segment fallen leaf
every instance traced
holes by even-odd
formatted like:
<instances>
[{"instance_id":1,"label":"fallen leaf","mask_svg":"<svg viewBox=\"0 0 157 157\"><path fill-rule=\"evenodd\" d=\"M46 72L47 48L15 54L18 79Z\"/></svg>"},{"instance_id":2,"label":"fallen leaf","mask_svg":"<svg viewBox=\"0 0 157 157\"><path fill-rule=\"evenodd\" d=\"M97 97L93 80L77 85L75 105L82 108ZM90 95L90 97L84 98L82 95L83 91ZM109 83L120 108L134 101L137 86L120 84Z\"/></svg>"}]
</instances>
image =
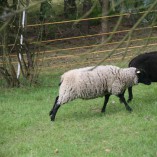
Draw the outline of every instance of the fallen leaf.
<instances>
[{"instance_id":1,"label":"fallen leaf","mask_svg":"<svg viewBox=\"0 0 157 157\"><path fill-rule=\"evenodd\" d=\"M55 149L54 153L55 152L57 154L59 152L58 149Z\"/></svg>"},{"instance_id":2,"label":"fallen leaf","mask_svg":"<svg viewBox=\"0 0 157 157\"><path fill-rule=\"evenodd\" d=\"M107 148L105 150L106 152L110 152L112 150Z\"/></svg>"}]
</instances>

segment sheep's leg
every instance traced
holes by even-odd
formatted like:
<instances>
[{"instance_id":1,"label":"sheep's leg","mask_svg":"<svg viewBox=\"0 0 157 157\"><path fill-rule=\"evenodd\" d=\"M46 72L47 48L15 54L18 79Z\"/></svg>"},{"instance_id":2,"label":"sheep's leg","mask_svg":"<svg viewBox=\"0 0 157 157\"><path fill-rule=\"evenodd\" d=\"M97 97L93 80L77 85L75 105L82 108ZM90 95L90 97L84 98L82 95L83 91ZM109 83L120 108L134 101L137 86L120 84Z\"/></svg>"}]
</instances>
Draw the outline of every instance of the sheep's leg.
<instances>
[{"instance_id":1,"label":"sheep's leg","mask_svg":"<svg viewBox=\"0 0 157 157\"><path fill-rule=\"evenodd\" d=\"M101 111L101 112L105 112L106 108L110 95L111 94L107 94L106 96L105 94L105 98L103 107Z\"/></svg>"},{"instance_id":2,"label":"sheep's leg","mask_svg":"<svg viewBox=\"0 0 157 157\"><path fill-rule=\"evenodd\" d=\"M61 105L57 103L59 96L57 96L55 100L55 101L54 105L49 114L51 117L51 121L54 121L55 119L56 114L60 106Z\"/></svg>"},{"instance_id":3,"label":"sheep's leg","mask_svg":"<svg viewBox=\"0 0 157 157\"><path fill-rule=\"evenodd\" d=\"M54 107L53 111L51 115L51 121L54 121L55 119L56 114L60 106L60 105L56 103Z\"/></svg>"},{"instance_id":4,"label":"sheep's leg","mask_svg":"<svg viewBox=\"0 0 157 157\"><path fill-rule=\"evenodd\" d=\"M53 107L49 113L50 116L52 114L56 103L57 103L59 96L57 96L54 103Z\"/></svg>"},{"instance_id":5,"label":"sheep's leg","mask_svg":"<svg viewBox=\"0 0 157 157\"><path fill-rule=\"evenodd\" d=\"M119 97L121 102L123 102L126 108L126 110L131 111L132 111L132 109L127 103L124 97L124 93L120 94L117 96Z\"/></svg>"},{"instance_id":6,"label":"sheep's leg","mask_svg":"<svg viewBox=\"0 0 157 157\"><path fill-rule=\"evenodd\" d=\"M132 88L133 87L129 87L128 90L129 97L127 101L128 102L129 102L133 99Z\"/></svg>"}]
</instances>

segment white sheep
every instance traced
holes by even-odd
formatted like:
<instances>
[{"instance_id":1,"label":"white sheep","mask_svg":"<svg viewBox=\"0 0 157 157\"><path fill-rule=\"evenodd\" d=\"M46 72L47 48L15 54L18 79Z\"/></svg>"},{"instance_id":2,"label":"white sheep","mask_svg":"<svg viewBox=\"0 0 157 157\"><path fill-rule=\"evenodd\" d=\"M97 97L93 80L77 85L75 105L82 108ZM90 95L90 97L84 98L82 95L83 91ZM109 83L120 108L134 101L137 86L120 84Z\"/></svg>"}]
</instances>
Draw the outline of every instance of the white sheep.
<instances>
[{"instance_id":1,"label":"white sheep","mask_svg":"<svg viewBox=\"0 0 157 157\"><path fill-rule=\"evenodd\" d=\"M65 73L61 76L61 80L59 92L59 96L57 96L53 107L51 111L50 112L51 120L54 121L55 119L56 114L58 110L61 105L78 98L85 99L91 99L105 96L104 107L103 105L102 112L105 112L106 106L108 102L110 95L115 95L119 97L120 101L124 103L127 110L130 111L132 110L127 103L124 97L124 93L126 89L126 88L130 87L139 83L139 79L142 83L143 78L147 79L145 74L140 72L140 71L135 68L131 67L132 68L120 68L115 66L109 65L106 66L88 67L77 69L71 70Z\"/></svg>"}]
</instances>

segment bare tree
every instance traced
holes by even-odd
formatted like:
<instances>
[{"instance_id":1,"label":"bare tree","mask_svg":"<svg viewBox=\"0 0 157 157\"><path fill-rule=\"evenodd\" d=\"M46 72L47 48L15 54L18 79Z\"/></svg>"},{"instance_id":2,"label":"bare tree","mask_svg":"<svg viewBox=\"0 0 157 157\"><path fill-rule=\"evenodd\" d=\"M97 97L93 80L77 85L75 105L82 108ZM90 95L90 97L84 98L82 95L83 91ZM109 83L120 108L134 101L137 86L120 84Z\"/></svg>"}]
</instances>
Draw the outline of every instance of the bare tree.
<instances>
[{"instance_id":1,"label":"bare tree","mask_svg":"<svg viewBox=\"0 0 157 157\"><path fill-rule=\"evenodd\" d=\"M3 22L2 21L1 28L4 24L4 26L1 32L2 36L2 46L3 44L2 51L2 61L3 63L1 68L0 66L0 73L2 76L6 81L8 86L12 87L17 86L19 86L19 81L16 76L16 72L14 67L12 63L12 60L10 56L8 44L10 31L9 26L10 28L10 24L12 21L12 17L8 16L6 15L8 15L10 11L10 7L7 1L8 0L6 0L1 3L1 18Z\"/></svg>"},{"instance_id":2,"label":"bare tree","mask_svg":"<svg viewBox=\"0 0 157 157\"><path fill-rule=\"evenodd\" d=\"M25 5L21 4L23 3L20 4L24 6L20 6L23 7L22 15L20 21L21 21L20 28L20 48L19 46L17 51L18 63L19 61L18 65L19 69L18 70L20 69L23 77L24 78L28 81L29 81L30 84L35 81L37 80L34 80L36 76L34 64L34 52L31 52L29 48L29 45L26 39L27 39L27 31L26 27L27 23L27 12L25 8L27 8L29 5L30 0L26 0ZM19 71L17 71L17 76L19 79ZM24 54L26 54L26 57L24 57Z\"/></svg>"},{"instance_id":3,"label":"bare tree","mask_svg":"<svg viewBox=\"0 0 157 157\"><path fill-rule=\"evenodd\" d=\"M31 84L36 81L37 76L37 72L35 68L34 52L30 52L29 45L27 41L26 31L27 17L27 12L26 10L29 4L29 0L22 1L22 2L18 0L13 0L13 4L9 6L7 2L8 1L4 1L7 3L3 3L2 10L0 16L3 21L1 24L1 29L0 29L2 36L2 46L3 44L2 50L2 54L1 59L2 57L2 63L0 66L0 73L6 81L9 87L17 87L19 86L21 82L21 78L25 78L25 80ZM11 56L11 52L16 52L17 56L18 64L18 69L17 66L13 65L13 60ZM10 42L10 38L14 38L14 41L12 41L13 47L9 47ZM22 74L21 76L19 75Z\"/></svg>"},{"instance_id":4,"label":"bare tree","mask_svg":"<svg viewBox=\"0 0 157 157\"><path fill-rule=\"evenodd\" d=\"M51 1L50 0L46 0L42 2L41 1L40 9L40 13L39 18L40 22L44 24L46 20L47 19L52 17L53 15L54 14L55 14L53 10ZM45 38L46 36L46 26L44 25L42 25L42 37Z\"/></svg>"}]
</instances>

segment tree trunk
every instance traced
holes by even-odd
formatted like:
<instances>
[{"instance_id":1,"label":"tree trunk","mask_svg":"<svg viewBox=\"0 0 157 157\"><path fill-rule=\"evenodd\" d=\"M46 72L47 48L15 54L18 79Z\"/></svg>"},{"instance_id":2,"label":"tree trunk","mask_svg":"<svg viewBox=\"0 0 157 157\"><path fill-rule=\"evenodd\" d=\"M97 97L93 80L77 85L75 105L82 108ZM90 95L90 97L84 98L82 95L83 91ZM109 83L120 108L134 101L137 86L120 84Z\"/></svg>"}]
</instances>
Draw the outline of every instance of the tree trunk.
<instances>
[{"instance_id":1,"label":"tree trunk","mask_svg":"<svg viewBox=\"0 0 157 157\"><path fill-rule=\"evenodd\" d=\"M8 84L8 86L12 87L16 87L14 86L18 87L19 85L19 81L16 77L16 74L14 66L13 67L12 62L9 54L8 41L9 28L9 24L11 20L10 20L6 26L3 31L3 40L2 38L3 42L3 67L0 68L3 69L4 72L3 73L1 69L1 73L6 80Z\"/></svg>"},{"instance_id":2,"label":"tree trunk","mask_svg":"<svg viewBox=\"0 0 157 157\"><path fill-rule=\"evenodd\" d=\"M2 19L5 24L5 26L1 32L2 36L2 44L3 46L2 51L3 53L2 58L2 62L3 64L1 68L0 66L0 73L6 81L8 85L8 86L13 87L18 87L19 85L19 81L16 77L16 72L14 66L13 67L12 62L9 52L10 54L9 50L10 52L8 45L10 30L10 26L9 26L12 21L11 16L7 16L9 11L10 11L10 8L7 2L7 0L4 1L3 0L1 4L2 8L2 12L0 12L3 17Z\"/></svg>"},{"instance_id":3,"label":"tree trunk","mask_svg":"<svg viewBox=\"0 0 157 157\"><path fill-rule=\"evenodd\" d=\"M49 5L47 0L43 2L42 2L40 6L40 14L39 19L42 24L44 24L46 19L46 17L47 5ZM46 34L46 29L45 25L40 26L42 27L42 36L45 40Z\"/></svg>"},{"instance_id":4,"label":"tree trunk","mask_svg":"<svg viewBox=\"0 0 157 157\"><path fill-rule=\"evenodd\" d=\"M23 72L22 73L24 77L25 78L29 80L30 81L32 80L33 76L33 69L34 69L33 65L33 61L31 53L29 50L29 46L26 40L27 38L26 32L27 30L26 31L27 19L27 11L25 10L24 9L22 13L21 24L21 30L20 45L20 51L18 53L19 66ZM24 7L28 7L29 5L29 0L26 0L26 6ZM27 65L26 62L23 56L24 53L26 53ZM22 65L24 66L21 66Z\"/></svg>"},{"instance_id":5,"label":"tree trunk","mask_svg":"<svg viewBox=\"0 0 157 157\"><path fill-rule=\"evenodd\" d=\"M71 17L76 17L77 8L75 0L64 0L64 15L66 18Z\"/></svg>"},{"instance_id":6,"label":"tree trunk","mask_svg":"<svg viewBox=\"0 0 157 157\"><path fill-rule=\"evenodd\" d=\"M102 0L102 16L107 16L109 11L109 0ZM102 33L108 33L109 29L108 31L108 18L102 18L102 24L101 22L102 29ZM102 42L103 42L107 39L108 35L104 34L102 37Z\"/></svg>"},{"instance_id":7,"label":"tree trunk","mask_svg":"<svg viewBox=\"0 0 157 157\"><path fill-rule=\"evenodd\" d=\"M91 8L92 4L91 0L84 0L83 5L83 15L87 13ZM81 32L85 33L83 34L88 34L89 32L89 21L88 20L86 21L82 21L81 24Z\"/></svg>"},{"instance_id":8,"label":"tree trunk","mask_svg":"<svg viewBox=\"0 0 157 157\"><path fill-rule=\"evenodd\" d=\"M0 73L6 81L9 87L18 87L20 84L19 74L22 73L22 77L30 83L30 85L34 82L35 82L38 74L38 70L35 71L34 62L34 55L33 53L29 51L29 46L26 40L27 39L26 32L26 28L25 26L27 22L27 14L25 10L23 8L22 17L23 18L19 18L18 15L22 13L16 14L16 19L15 21L15 17L11 16L10 17L5 16L3 17L8 17L3 20L3 23L5 23L5 26L1 32L2 40L2 45L4 45L2 48L2 61L3 65L0 68ZM12 63L12 59L10 56L11 50L13 49L9 49L8 45L9 43L10 36L14 36L16 37L16 41L14 37L14 44L15 42L14 50L15 48L17 54L17 58L19 62L18 67L19 65L19 71L18 69L16 73L16 70ZM8 10L11 8L12 8L16 11L17 11L21 9L17 6L23 5L25 4L25 8L28 7L29 3L30 0L25 0L26 3L19 4L22 1L18 0L13 0L13 5L6 10ZM11 31L10 28L10 24L13 23L15 24L12 24L18 27L14 27L14 31ZM7 6L3 6L4 8L6 7L7 8ZM26 57L23 55L26 54ZM24 8L24 6L21 7ZM17 29L18 31L18 32L16 31ZM19 31L20 32L20 36L19 33ZM19 35L18 37L16 36ZM20 19L20 23L19 21ZM19 40L20 38L20 42Z\"/></svg>"}]
</instances>

